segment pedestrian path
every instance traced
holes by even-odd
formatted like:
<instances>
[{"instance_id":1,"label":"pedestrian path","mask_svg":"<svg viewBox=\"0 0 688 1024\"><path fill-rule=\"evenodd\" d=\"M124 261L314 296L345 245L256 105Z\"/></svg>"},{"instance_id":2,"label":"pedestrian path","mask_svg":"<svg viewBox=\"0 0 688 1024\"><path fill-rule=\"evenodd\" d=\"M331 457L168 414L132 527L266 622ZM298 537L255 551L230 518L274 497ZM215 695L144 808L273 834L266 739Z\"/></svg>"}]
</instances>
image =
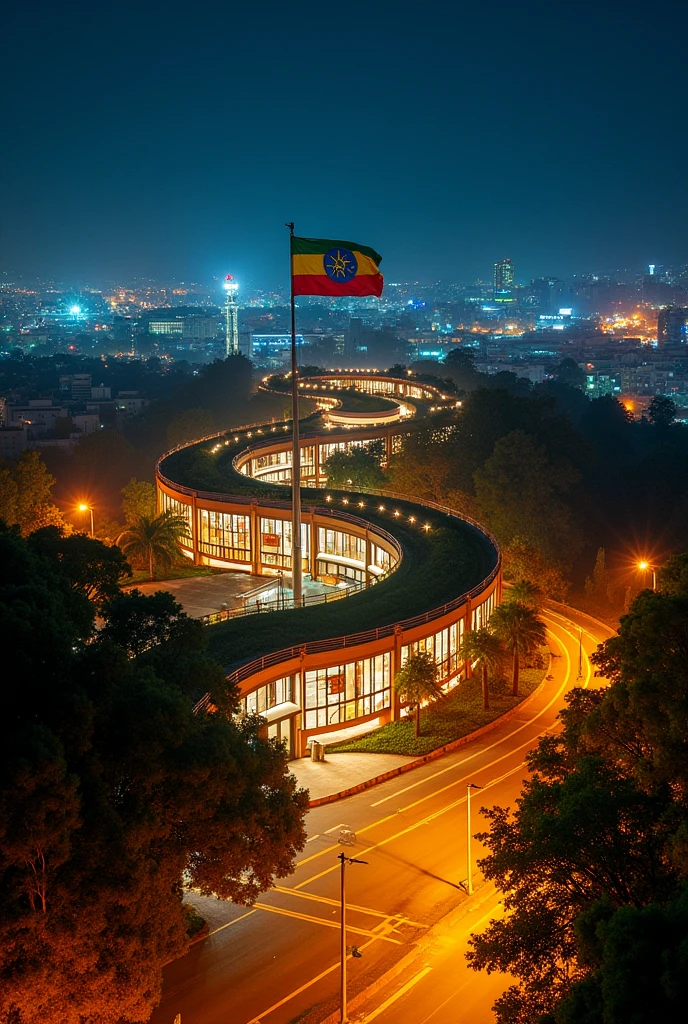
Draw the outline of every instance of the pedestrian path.
<instances>
[{"instance_id":1,"label":"pedestrian path","mask_svg":"<svg viewBox=\"0 0 688 1024\"><path fill-rule=\"evenodd\" d=\"M311 801L339 793L366 782L417 759L412 756L372 753L326 753L326 761L312 761L308 758L300 758L289 763L289 769L295 776L300 787L308 789Z\"/></svg>"}]
</instances>

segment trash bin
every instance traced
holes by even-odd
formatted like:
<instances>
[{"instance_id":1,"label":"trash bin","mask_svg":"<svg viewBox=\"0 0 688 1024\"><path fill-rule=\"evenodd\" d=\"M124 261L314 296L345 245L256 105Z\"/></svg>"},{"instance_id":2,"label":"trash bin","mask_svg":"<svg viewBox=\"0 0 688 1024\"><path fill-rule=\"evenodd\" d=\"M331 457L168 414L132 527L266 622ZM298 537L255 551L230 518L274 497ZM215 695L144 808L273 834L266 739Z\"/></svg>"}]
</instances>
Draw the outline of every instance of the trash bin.
<instances>
[{"instance_id":1,"label":"trash bin","mask_svg":"<svg viewBox=\"0 0 688 1024\"><path fill-rule=\"evenodd\" d=\"M324 761L325 748L323 744L315 740L311 742L311 761Z\"/></svg>"}]
</instances>

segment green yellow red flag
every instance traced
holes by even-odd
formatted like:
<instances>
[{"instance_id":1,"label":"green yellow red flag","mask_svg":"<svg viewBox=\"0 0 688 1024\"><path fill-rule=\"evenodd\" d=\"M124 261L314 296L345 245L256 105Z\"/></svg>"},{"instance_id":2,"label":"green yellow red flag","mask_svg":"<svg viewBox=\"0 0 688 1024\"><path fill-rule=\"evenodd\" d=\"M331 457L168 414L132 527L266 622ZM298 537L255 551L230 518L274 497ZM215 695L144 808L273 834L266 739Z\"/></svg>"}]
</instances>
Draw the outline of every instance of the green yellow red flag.
<instances>
[{"instance_id":1,"label":"green yellow red flag","mask_svg":"<svg viewBox=\"0 0 688 1024\"><path fill-rule=\"evenodd\" d=\"M353 242L292 236L291 242L293 295L362 296L372 295L380 296L383 286L383 278L378 269L382 258L374 249Z\"/></svg>"}]
</instances>

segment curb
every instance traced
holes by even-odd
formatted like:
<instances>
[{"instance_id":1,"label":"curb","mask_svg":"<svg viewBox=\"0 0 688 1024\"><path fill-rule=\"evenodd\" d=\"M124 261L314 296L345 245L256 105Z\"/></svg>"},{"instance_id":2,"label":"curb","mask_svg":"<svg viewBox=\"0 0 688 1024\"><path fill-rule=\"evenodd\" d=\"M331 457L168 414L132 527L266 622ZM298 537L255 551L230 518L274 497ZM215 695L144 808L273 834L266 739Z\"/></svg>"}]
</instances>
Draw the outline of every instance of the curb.
<instances>
[{"instance_id":1,"label":"curb","mask_svg":"<svg viewBox=\"0 0 688 1024\"><path fill-rule=\"evenodd\" d=\"M308 805L309 809L329 804L359 793L418 768L460 748L491 731L503 723L508 721L535 699L542 691L547 680L546 676L534 691L513 707L497 718L476 730L406 764L401 765L382 774L342 791L310 800ZM549 676L551 667L551 654L547 672Z\"/></svg>"},{"instance_id":2,"label":"curb","mask_svg":"<svg viewBox=\"0 0 688 1024\"><path fill-rule=\"evenodd\" d=\"M548 598L545 602L545 606L564 614L565 618L570 618L569 612L573 612L588 619L613 635L617 632L611 624L600 619L583 610L576 607L576 606L555 601Z\"/></svg>"}]
</instances>

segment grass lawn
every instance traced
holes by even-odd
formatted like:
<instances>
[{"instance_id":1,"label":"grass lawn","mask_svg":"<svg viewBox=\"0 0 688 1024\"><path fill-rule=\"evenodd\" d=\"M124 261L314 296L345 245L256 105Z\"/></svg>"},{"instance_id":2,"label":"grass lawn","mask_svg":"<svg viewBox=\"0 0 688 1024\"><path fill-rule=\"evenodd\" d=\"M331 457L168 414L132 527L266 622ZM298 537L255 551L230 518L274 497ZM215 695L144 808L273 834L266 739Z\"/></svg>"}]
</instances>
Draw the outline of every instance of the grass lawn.
<instances>
[{"instance_id":1,"label":"grass lawn","mask_svg":"<svg viewBox=\"0 0 688 1024\"><path fill-rule=\"evenodd\" d=\"M510 695L510 683L499 680L490 682L490 711L482 711L481 679L477 676L457 686L444 698L421 710L421 736L416 739L414 735L414 723L412 717L393 722L346 743L330 745L326 748L329 753L354 752L387 753L422 756L491 722L515 706L536 689L549 669L524 669L520 676L520 694L517 698Z\"/></svg>"}]
</instances>

